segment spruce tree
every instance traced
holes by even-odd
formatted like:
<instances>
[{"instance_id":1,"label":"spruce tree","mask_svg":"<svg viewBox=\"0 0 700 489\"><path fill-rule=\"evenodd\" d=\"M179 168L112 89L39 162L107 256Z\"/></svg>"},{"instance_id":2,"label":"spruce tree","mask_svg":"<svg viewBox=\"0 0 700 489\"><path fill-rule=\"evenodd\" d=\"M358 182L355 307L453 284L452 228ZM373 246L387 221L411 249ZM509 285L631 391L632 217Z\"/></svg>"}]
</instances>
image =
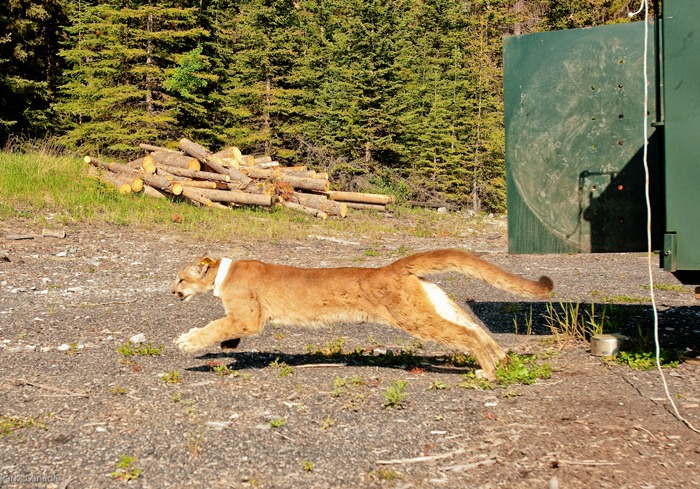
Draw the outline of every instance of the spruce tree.
<instances>
[{"instance_id":1,"label":"spruce tree","mask_svg":"<svg viewBox=\"0 0 700 489\"><path fill-rule=\"evenodd\" d=\"M67 0L46 0L40 3L24 0L7 0L0 3L0 145L3 145L11 134L33 137L40 137L52 129L51 104L55 96L56 80L61 68L60 61L57 56L59 39L61 34L60 26L65 23L65 11Z\"/></svg>"},{"instance_id":2,"label":"spruce tree","mask_svg":"<svg viewBox=\"0 0 700 489\"><path fill-rule=\"evenodd\" d=\"M80 147L87 151L103 151L113 154L128 154L136 150L138 144L145 141L158 142L176 137L178 132L176 107L184 93L171 83L172 94L167 91L166 82L177 66L178 56L196 48L198 40L207 33L196 25L196 8L179 8L175 2L135 1L126 7L122 1L110 0L93 5L86 5L72 13L71 26L66 29L70 39L62 54L69 66L65 74L65 84L61 87L63 98L56 108L63 116L68 129L61 140L70 147Z\"/></svg>"}]
</instances>

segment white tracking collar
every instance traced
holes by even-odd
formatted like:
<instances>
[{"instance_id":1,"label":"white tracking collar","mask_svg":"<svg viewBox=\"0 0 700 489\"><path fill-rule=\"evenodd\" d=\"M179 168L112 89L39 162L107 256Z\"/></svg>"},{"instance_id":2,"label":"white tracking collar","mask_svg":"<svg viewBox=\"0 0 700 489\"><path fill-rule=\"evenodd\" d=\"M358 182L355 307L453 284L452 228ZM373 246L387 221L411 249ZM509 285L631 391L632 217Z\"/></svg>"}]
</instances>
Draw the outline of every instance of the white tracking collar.
<instances>
[{"instance_id":1,"label":"white tracking collar","mask_svg":"<svg viewBox=\"0 0 700 489\"><path fill-rule=\"evenodd\" d=\"M222 258L218 269L214 284L214 288L213 295L216 297L220 297L221 292L220 287L226 276L233 260L229 258Z\"/></svg>"}]
</instances>

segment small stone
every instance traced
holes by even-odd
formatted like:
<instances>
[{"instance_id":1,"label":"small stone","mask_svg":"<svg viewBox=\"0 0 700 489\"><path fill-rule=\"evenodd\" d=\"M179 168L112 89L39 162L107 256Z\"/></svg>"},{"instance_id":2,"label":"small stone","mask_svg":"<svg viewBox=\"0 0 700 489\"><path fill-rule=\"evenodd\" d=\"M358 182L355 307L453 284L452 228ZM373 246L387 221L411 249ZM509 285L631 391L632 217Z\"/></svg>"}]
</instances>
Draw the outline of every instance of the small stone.
<instances>
[{"instance_id":1,"label":"small stone","mask_svg":"<svg viewBox=\"0 0 700 489\"><path fill-rule=\"evenodd\" d=\"M206 424L207 427L217 431L220 431L224 429L229 427L232 423L229 421L208 421Z\"/></svg>"},{"instance_id":2,"label":"small stone","mask_svg":"<svg viewBox=\"0 0 700 489\"><path fill-rule=\"evenodd\" d=\"M64 343L57 347L57 350L60 351L67 351L70 349L70 345Z\"/></svg>"},{"instance_id":3,"label":"small stone","mask_svg":"<svg viewBox=\"0 0 700 489\"><path fill-rule=\"evenodd\" d=\"M144 333L140 333L133 336L129 339L129 342L133 344L140 344L145 342L146 338Z\"/></svg>"}]
</instances>

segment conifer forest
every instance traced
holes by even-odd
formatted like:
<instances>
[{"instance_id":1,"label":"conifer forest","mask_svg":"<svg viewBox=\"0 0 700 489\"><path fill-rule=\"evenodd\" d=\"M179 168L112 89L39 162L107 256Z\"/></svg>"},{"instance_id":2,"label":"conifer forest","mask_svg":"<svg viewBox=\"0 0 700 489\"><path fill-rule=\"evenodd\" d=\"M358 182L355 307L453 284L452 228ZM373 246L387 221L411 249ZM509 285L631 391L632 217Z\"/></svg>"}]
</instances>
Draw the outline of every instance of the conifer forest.
<instances>
[{"instance_id":1,"label":"conifer forest","mask_svg":"<svg viewBox=\"0 0 700 489\"><path fill-rule=\"evenodd\" d=\"M505 209L505 177L502 78L502 41L504 36L628 21L627 13L637 9L639 1L615 0L5 0L0 3L0 148L25 140L46 140L68 152L98 154L117 159L135 155L141 142L165 145L186 137L215 150L231 144L250 154L269 154L284 164L320 168L354 189L379 188L411 200L445 202L478 210L501 211Z\"/></svg>"}]
</instances>

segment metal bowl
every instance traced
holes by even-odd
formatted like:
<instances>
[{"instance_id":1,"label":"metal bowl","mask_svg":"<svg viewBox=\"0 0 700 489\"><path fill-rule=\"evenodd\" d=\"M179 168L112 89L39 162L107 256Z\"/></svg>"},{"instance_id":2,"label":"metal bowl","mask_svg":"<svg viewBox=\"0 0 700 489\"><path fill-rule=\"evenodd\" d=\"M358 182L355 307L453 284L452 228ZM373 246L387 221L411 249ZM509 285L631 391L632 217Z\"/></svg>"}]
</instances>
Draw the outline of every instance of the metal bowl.
<instances>
[{"instance_id":1,"label":"metal bowl","mask_svg":"<svg viewBox=\"0 0 700 489\"><path fill-rule=\"evenodd\" d=\"M592 336L590 340L590 346L591 354L595 356L612 356L619 352L624 342L628 339L626 336L619 334L601 334Z\"/></svg>"}]
</instances>

